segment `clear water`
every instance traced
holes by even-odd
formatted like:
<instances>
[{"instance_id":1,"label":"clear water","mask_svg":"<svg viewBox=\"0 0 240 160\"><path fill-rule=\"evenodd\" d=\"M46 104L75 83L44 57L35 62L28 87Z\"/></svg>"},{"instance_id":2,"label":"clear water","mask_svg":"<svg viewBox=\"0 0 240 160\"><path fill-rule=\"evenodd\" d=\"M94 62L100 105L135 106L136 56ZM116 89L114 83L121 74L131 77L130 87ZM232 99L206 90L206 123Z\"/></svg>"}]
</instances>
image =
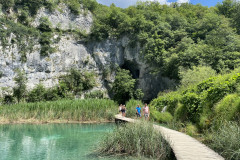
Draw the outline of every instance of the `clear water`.
<instances>
[{"instance_id":1,"label":"clear water","mask_svg":"<svg viewBox=\"0 0 240 160\"><path fill-rule=\"evenodd\" d=\"M53 124L39 125L19 124L17 125L0 125L0 160L84 160L109 159L107 160L117 159L116 157L104 158L97 157L92 154L94 149L103 136L114 129L115 124Z\"/></svg>"}]
</instances>

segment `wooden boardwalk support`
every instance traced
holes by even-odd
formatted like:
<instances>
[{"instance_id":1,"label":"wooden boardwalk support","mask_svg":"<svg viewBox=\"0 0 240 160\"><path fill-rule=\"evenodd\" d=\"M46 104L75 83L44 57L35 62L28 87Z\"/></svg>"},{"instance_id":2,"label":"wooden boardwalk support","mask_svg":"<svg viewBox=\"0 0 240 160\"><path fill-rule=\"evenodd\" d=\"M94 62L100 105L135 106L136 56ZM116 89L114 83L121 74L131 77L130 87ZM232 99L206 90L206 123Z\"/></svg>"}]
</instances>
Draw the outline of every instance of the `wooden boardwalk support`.
<instances>
[{"instance_id":1,"label":"wooden boardwalk support","mask_svg":"<svg viewBox=\"0 0 240 160\"><path fill-rule=\"evenodd\" d=\"M155 125L154 124L154 128L160 132L165 139L170 145L174 153L177 160L223 160L225 159L212 150L205 145L201 143L195 139L183 133L173 130L161 126ZM125 122L129 122L133 123L139 121L129 118L123 117L120 115L115 115L115 121L118 122L118 121Z\"/></svg>"}]
</instances>

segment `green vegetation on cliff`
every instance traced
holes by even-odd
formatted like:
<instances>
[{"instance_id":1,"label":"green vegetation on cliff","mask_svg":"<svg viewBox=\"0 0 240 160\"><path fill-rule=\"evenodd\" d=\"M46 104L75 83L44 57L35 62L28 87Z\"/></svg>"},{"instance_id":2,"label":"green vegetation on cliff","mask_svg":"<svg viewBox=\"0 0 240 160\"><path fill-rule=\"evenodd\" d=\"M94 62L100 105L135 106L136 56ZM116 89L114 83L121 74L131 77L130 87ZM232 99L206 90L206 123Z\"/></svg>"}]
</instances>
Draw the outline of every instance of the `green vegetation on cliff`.
<instances>
[{"instance_id":1,"label":"green vegetation on cliff","mask_svg":"<svg viewBox=\"0 0 240 160\"><path fill-rule=\"evenodd\" d=\"M182 68L192 68L199 65L207 65L211 67L219 73L224 71L231 70L239 66L240 46L239 28L240 22L238 19L240 13L239 9L240 3L232 0L225 0L214 7L210 8L199 5L185 4L178 5L174 3L169 6L160 4L156 2L138 2L135 6L131 6L125 9L119 8L113 5L109 7L99 4L94 0L53 0L49 1L43 0L32 0L28 1L24 0L1 0L0 3L5 14L1 20L3 25L8 28L7 30L1 29L1 38L4 43L11 32L17 35L16 43L24 42L23 39L30 42L32 41L28 38L38 37L41 45L41 55L46 56L54 51L53 45L52 32L60 32L48 26L48 30L43 31L41 26L48 21L43 21L37 29L32 28L30 24L37 12L39 8L44 7L51 11L57 9L59 4L63 3L67 5L73 14L79 14L90 10L94 16L94 22L90 35L83 35L89 43L96 40L100 41L109 38L120 38L126 35L130 38L132 47L139 43L141 47L141 51L144 56L145 61L151 65L153 73L160 72L165 76L178 80L180 79L179 73ZM27 47L31 48L32 44L26 46L22 45L23 51L23 60L25 60ZM10 16L9 13L11 9L15 12L16 16ZM79 32L69 32L78 36ZM14 38L12 43L15 43Z\"/></svg>"},{"instance_id":2,"label":"green vegetation on cliff","mask_svg":"<svg viewBox=\"0 0 240 160\"><path fill-rule=\"evenodd\" d=\"M97 40L102 40L110 37L115 38L119 38L126 35L131 39L133 48L137 42L141 43L142 53L144 55L144 59L153 67L153 72L159 72L168 77L175 79L179 79L178 74L181 68L191 68L200 65L206 65L210 66L219 73L239 66L240 46L240 38L236 31L238 30L239 21L234 20L240 12L239 9L226 8L228 5L232 7L239 8L239 3L229 0L227 0L213 8L204 7L200 5L184 4L179 5L173 4L169 6L160 4L156 2L139 2L136 6L132 6L125 9L119 8L113 5L109 7L98 6L93 12L95 16L94 24L91 35L91 38ZM231 16L226 15L225 12L231 12Z\"/></svg>"}]
</instances>

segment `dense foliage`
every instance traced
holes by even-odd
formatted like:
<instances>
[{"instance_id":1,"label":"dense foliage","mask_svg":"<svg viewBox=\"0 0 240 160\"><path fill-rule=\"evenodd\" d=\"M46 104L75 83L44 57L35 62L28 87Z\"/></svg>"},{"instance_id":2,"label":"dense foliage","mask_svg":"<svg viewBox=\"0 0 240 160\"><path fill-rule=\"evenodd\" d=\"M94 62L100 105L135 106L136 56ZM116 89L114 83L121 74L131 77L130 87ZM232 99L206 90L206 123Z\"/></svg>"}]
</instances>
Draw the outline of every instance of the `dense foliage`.
<instances>
[{"instance_id":1,"label":"dense foliage","mask_svg":"<svg viewBox=\"0 0 240 160\"><path fill-rule=\"evenodd\" d=\"M130 99L133 98L140 100L142 100L142 99L144 95L141 89L136 89L136 79L133 78L129 70L121 69L119 68L116 73L115 81L114 82L112 88L112 92L113 90L114 95L113 99L120 103L124 103Z\"/></svg>"},{"instance_id":2,"label":"dense foliage","mask_svg":"<svg viewBox=\"0 0 240 160\"><path fill-rule=\"evenodd\" d=\"M187 88L181 88L177 91L164 94L160 95L158 98L153 100L151 104L156 110L161 111L165 106L167 107L166 111L170 112L174 116L176 120L179 120L183 122L187 122L189 121L199 126L200 129L204 129L209 127L213 125L218 128L220 120L235 120L240 117L236 117L240 112L240 108L238 96L239 96L240 77L240 73L236 70L229 74L221 75L216 76L218 77L213 77L194 85ZM232 95L230 94L235 93Z\"/></svg>"},{"instance_id":3,"label":"dense foliage","mask_svg":"<svg viewBox=\"0 0 240 160\"><path fill-rule=\"evenodd\" d=\"M91 35L92 39L101 40L110 37L119 38L126 34L131 38L133 46L135 42L139 42L142 47L142 52L147 62L152 65L156 72L161 71L165 75L171 78L179 79L178 75L180 68L192 68L193 66L204 65L208 65L218 72L233 69L239 65L240 47L240 38L236 31L238 29L236 25L232 25L239 22L223 11L226 7L226 3L230 3L229 6L234 8L227 9L227 12L231 12L236 17L237 13L239 13L239 3L231 0L226 0L215 8L209 8L198 5L186 4L178 5L174 4L170 6L160 4L156 2L140 2L135 6L128 7L127 9L121 9L113 5L110 6L110 8L101 6L97 7L93 12L95 15L95 20Z\"/></svg>"},{"instance_id":4,"label":"dense foliage","mask_svg":"<svg viewBox=\"0 0 240 160\"><path fill-rule=\"evenodd\" d=\"M240 97L239 99L240 91L240 72L238 68L230 73L216 76L207 79L197 83L194 82L192 85L187 85L183 84L178 90L167 93L160 93L158 98L154 99L151 103L151 108L152 118L162 123L163 122L168 123L173 126L173 128L183 131L192 136L197 136L198 133L202 133L206 144L212 147L227 159L239 159L239 141L234 140L235 136L239 138L239 130L238 123L240 119ZM194 69L190 71L194 75L200 70ZM161 113L165 108L167 112ZM195 77L192 78L194 81Z\"/></svg>"}]
</instances>

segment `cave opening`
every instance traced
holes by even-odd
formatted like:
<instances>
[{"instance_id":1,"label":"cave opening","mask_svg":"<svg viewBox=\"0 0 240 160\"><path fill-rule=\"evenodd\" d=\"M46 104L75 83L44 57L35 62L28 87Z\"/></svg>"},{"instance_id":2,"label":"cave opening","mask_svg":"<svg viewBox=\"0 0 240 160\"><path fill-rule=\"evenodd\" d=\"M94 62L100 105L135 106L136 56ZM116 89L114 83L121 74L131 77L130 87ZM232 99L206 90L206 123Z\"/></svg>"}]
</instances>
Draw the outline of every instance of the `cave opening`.
<instances>
[{"instance_id":1,"label":"cave opening","mask_svg":"<svg viewBox=\"0 0 240 160\"><path fill-rule=\"evenodd\" d=\"M124 64L120 67L123 69L129 70L132 75L132 76L134 79L138 79L140 75L140 71L137 63L132 61L126 60L125 60Z\"/></svg>"}]
</instances>

